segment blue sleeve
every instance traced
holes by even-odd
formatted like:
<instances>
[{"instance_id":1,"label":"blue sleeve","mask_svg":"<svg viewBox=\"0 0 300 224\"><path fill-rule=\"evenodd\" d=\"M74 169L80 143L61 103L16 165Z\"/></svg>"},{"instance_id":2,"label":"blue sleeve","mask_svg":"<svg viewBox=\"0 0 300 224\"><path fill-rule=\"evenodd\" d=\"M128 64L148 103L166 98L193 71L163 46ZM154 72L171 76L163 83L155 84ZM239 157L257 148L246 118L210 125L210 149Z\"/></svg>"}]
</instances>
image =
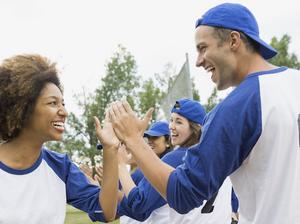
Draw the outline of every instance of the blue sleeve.
<instances>
[{"instance_id":1,"label":"blue sleeve","mask_svg":"<svg viewBox=\"0 0 300 224\"><path fill-rule=\"evenodd\" d=\"M43 152L44 159L53 170L60 178L61 180L65 182L66 188L66 193L67 203L81 210L87 212L92 221L100 221L105 222L101 207L99 203L99 194L100 190L97 186L90 184L87 178L75 164L71 162L68 156L47 150L44 149Z\"/></svg>"},{"instance_id":2,"label":"blue sleeve","mask_svg":"<svg viewBox=\"0 0 300 224\"><path fill-rule=\"evenodd\" d=\"M137 220L142 221L146 220L154 210L161 207L167 203L156 190L151 185L146 178L143 178L136 187L132 189L127 198L124 197L120 204L118 211L118 216L125 215ZM182 163L182 158L185 154L186 149L181 149L179 150L175 150L169 153L162 158L164 162L174 167L175 169L178 165Z\"/></svg>"},{"instance_id":3,"label":"blue sleeve","mask_svg":"<svg viewBox=\"0 0 300 224\"><path fill-rule=\"evenodd\" d=\"M142 179L144 176L140 169L138 167L131 175L131 177L133 180L136 186L137 184L138 186L138 184Z\"/></svg>"},{"instance_id":4,"label":"blue sleeve","mask_svg":"<svg viewBox=\"0 0 300 224\"><path fill-rule=\"evenodd\" d=\"M239 206L239 202L237 197L235 193L233 188L232 187L231 198L231 202L232 212L237 213L238 211Z\"/></svg>"},{"instance_id":5,"label":"blue sleeve","mask_svg":"<svg viewBox=\"0 0 300 224\"><path fill-rule=\"evenodd\" d=\"M102 211L102 209L99 203L99 196L100 190L97 186L90 184L86 177L74 163L70 162L69 165L69 171L67 177L66 183L67 197L67 202L73 206L83 211L87 212L92 221L105 221Z\"/></svg>"},{"instance_id":6,"label":"blue sleeve","mask_svg":"<svg viewBox=\"0 0 300 224\"><path fill-rule=\"evenodd\" d=\"M188 150L182 165L172 172L169 178L167 186L167 200L170 206L183 215L196 207L199 207L203 202L203 200L207 200L219 189L226 177L239 167L249 154L251 150L256 143L261 134L261 105L259 93L259 84L256 76L242 83L222 102L211 112L204 125L200 143L192 147Z\"/></svg>"}]
</instances>

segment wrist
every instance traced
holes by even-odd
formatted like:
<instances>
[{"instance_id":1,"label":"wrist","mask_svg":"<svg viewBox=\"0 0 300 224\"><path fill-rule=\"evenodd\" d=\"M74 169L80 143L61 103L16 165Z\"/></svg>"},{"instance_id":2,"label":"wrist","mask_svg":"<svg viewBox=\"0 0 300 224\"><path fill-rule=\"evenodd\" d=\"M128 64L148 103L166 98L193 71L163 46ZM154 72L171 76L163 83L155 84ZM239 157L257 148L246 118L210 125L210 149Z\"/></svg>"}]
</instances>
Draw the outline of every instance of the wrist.
<instances>
[{"instance_id":1,"label":"wrist","mask_svg":"<svg viewBox=\"0 0 300 224\"><path fill-rule=\"evenodd\" d=\"M104 145L103 147L103 151L106 153L113 154L117 154L118 152L118 147L120 146L114 145L106 145L108 146Z\"/></svg>"},{"instance_id":2,"label":"wrist","mask_svg":"<svg viewBox=\"0 0 300 224\"><path fill-rule=\"evenodd\" d=\"M147 144L143 138L142 136L137 136L133 138L129 138L124 141L124 145L125 144L127 149L132 152L133 151L137 150L136 149L141 147L142 145Z\"/></svg>"},{"instance_id":3,"label":"wrist","mask_svg":"<svg viewBox=\"0 0 300 224\"><path fill-rule=\"evenodd\" d=\"M125 170L128 171L127 167L125 163L119 163L118 166L119 170L121 171Z\"/></svg>"}]
</instances>

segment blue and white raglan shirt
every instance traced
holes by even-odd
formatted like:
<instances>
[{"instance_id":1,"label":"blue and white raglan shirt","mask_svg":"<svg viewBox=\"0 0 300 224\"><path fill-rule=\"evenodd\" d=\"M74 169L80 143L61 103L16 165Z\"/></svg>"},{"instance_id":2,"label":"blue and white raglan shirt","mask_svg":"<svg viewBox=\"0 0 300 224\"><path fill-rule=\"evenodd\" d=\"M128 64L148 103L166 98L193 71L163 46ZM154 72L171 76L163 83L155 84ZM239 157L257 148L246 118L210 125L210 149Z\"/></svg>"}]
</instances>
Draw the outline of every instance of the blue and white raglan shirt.
<instances>
[{"instance_id":1,"label":"blue and white raglan shirt","mask_svg":"<svg viewBox=\"0 0 300 224\"><path fill-rule=\"evenodd\" d=\"M208 224L211 223L219 223L212 221L214 216L221 217L221 224L227 219L230 223L231 209L230 205L231 191L231 184L229 178L228 181L221 189L215 203L215 210L211 213L205 214L201 212L201 208L193 210L186 215L179 214L167 205L166 201L161 196L151 185L146 178L143 178L136 187L132 189L127 198L125 196L118 207L118 215L128 216L139 221L143 221L147 219L147 223L154 223L158 224L171 223L181 224L201 222ZM180 147L165 155L161 160L175 168L181 164L182 164L182 160L186 153L187 148Z\"/></svg>"},{"instance_id":2,"label":"blue and white raglan shirt","mask_svg":"<svg viewBox=\"0 0 300 224\"><path fill-rule=\"evenodd\" d=\"M32 167L24 170L19 170L13 169L0 162L0 223L7 224L25 223L36 224L63 224L65 219L66 207L66 203L70 204L79 209L87 212L90 217L93 221L105 221L99 203L99 188L89 183L85 176L74 163L72 163L66 155L54 152L43 148L38 159Z\"/></svg>"},{"instance_id":3,"label":"blue and white raglan shirt","mask_svg":"<svg viewBox=\"0 0 300 224\"><path fill-rule=\"evenodd\" d=\"M185 213L196 207L200 206L204 200L208 198L216 192L226 177L230 175L235 192L239 200L240 224L257 224L266 223L279 224L286 223L293 224L300 223L300 116L300 71L285 68L281 67L270 71L260 72L251 74L222 101L208 116L205 123L200 143L188 150L184 163L171 173L168 181L167 192L167 200L170 206L181 213Z\"/></svg>"}]
</instances>

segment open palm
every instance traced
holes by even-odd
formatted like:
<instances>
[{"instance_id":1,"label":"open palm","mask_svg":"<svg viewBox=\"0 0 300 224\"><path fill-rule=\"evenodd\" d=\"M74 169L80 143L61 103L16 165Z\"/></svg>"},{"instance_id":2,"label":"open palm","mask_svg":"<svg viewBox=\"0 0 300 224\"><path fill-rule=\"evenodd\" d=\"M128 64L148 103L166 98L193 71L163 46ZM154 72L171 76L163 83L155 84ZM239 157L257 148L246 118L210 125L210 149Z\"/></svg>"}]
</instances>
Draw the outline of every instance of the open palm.
<instances>
[{"instance_id":1,"label":"open palm","mask_svg":"<svg viewBox=\"0 0 300 224\"><path fill-rule=\"evenodd\" d=\"M104 122L103 121L103 126L101 129L101 125L99 119L96 117L94 117L95 121L96 130L96 134L98 139L104 147L104 148L109 147L115 147L117 148L120 142L118 138L116 136L111 123L108 119L108 116L106 116Z\"/></svg>"}]
</instances>

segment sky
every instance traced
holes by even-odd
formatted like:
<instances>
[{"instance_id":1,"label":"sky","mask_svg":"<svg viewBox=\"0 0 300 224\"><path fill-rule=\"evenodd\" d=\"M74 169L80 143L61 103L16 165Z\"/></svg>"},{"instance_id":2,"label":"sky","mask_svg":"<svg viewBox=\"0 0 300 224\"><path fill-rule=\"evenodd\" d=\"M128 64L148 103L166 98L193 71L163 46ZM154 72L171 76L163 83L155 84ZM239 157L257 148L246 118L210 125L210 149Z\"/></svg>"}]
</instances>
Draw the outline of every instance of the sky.
<instances>
[{"instance_id":1,"label":"sky","mask_svg":"<svg viewBox=\"0 0 300 224\"><path fill-rule=\"evenodd\" d=\"M195 80L196 86L199 91L202 103L206 102L214 86L209 75L204 70L195 67L196 53L194 42L195 20L200 17L210 8L226 1L214 0L207 1L201 0L85 0L0 0L0 25L1 29L0 48L0 61L17 54L30 53L37 53L47 57L57 63L64 89L65 100L68 110L78 114L79 110L74 95L84 90L91 93L100 83L101 78L105 73L105 65L116 50L119 44L123 45L134 57L137 63L137 72L145 79L152 76L156 73L163 73L166 63L172 63L178 72L185 60L185 54L188 52L191 75ZM291 37L290 52L296 54L300 60L300 31L297 27L300 23L300 8L295 0L276 1L262 0L243 0L239 1L230 1L240 3L248 7L256 17L259 25L261 38L269 43L273 35L280 39L285 33ZM218 96L225 97L228 91L221 91Z\"/></svg>"}]
</instances>

